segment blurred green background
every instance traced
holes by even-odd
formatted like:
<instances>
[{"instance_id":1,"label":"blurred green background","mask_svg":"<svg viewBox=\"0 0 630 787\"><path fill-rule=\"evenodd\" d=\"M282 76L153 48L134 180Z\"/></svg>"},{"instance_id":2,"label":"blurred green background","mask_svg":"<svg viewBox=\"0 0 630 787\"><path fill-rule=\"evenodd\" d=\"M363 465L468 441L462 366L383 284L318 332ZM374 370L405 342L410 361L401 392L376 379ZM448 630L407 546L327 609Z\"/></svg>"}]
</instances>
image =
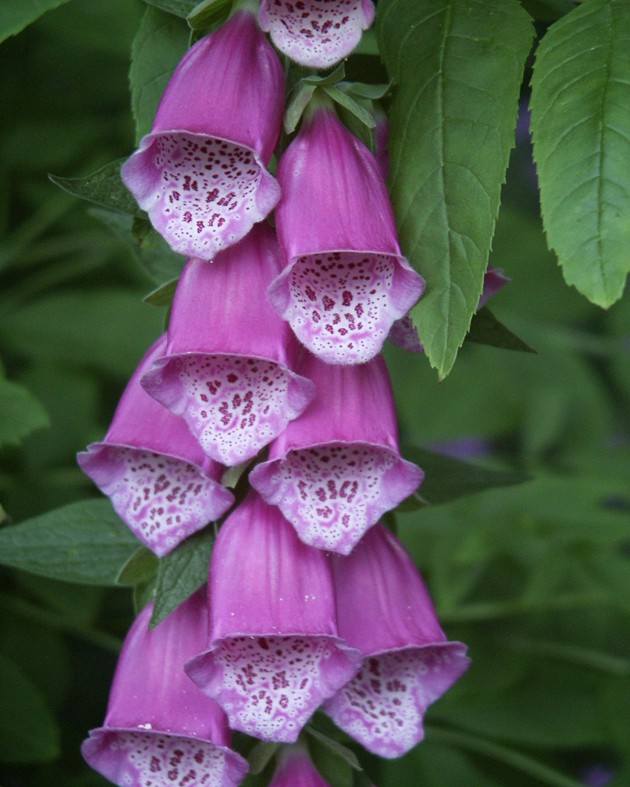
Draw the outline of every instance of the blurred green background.
<instances>
[{"instance_id":1,"label":"blurred green background","mask_svg":"<svg viewBox=\"0 0 630 787\"><path fill-rule=\"evenodd\" d=\"M473 664L468 674L427 713L427 740L402 760L384 764L357 751L371 779L380 786L478 787L581 784L598 768L604 784L630 785L630 420L630 303L628 297L604 313L566 287L540 227L535 179L524 116L509 171L491 261L512 280L490 303L493 313L537 352L532 355L466 343L450 376L440 384L424 359L389 346L386 353L395 386L403 444L452 453L481 467L524 474L530 480L398 514L399 533L425 575L448 637L468 642ZM164 325L165 311L141 301L154 287L125 243L90 208L54 186L46 175L83 176L131 152L135 144L128 89L129 50L145 6L138 0L75 0L51 12L0 46L0 370L6 379L0 391L0 502L10 524L97 493L75 465L74 454L104 433L120 393L137 360ZM77 787L106 783L84 765L77 748L89 728L101 724L117 648L133 615L129 590L71 585L0 567L0 738L0 786L5 787Z\"/></svg>"}]
</instances>

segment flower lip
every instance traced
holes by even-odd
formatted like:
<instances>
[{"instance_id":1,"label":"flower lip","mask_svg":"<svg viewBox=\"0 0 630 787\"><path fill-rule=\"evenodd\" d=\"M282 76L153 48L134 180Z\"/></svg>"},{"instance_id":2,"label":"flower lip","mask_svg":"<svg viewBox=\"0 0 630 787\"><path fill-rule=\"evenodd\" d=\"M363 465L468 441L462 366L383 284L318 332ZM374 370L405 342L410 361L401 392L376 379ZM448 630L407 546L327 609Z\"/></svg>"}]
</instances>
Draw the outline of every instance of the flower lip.
<instances>
[{"instance_id":1,"label":"flower lip","mask_svg":"<svg viewBox=\"0 0 630 787\"><path fill-rule=\"evenodd\" d=\"M284 364L263 356L222 353L191 352L177 353L157 359L153 368L142 377L142 384L147 392L174 413L183 417L205 453L214 460L228 466L234 466L252 457L286 427L289 420L298 416L314 396L314 388L310 380L292 371Z\"/></svg>"},{"instance_id":2,"label":"flower lip","mask_svg":"<svg viewBox=\"0 0 630 787\"><path fill-rule=\"evenodd\" d=\"M147 777L155 778L156 774L169 772L168 780L174 782L179 778L187 778L186 784L190 787L199 787L207 782L201 780L209 774L213 778L212 784L222 787L236 787L244 777L248 769L247 761L227 746L214 743L199 737L160 730L152 731L151 724L132 727L103 727L90 730L89 735L81 747L82 756L92 768L121 787L144 787Z\"/></svg>"},{"instance_id":3,"label":"flower lip","mask_svg":"<svg viewBox=\"0 0 630 787\"><path fill-rule=\"evenodd\" d=\"M254 224L263 220L278 202L280 195L279 183L267 172L258 151L232 140L202 132L195 133L188 130L171 129L149 133L142 140L139 148L122 167L121 173L123 180L143 210L147 211L154 227L177 253L211 260L218 252L242 239Z\"/></svg>"},{"instance_id":4,"label":"flower lip","mask_svg":"<svg viewBox=\"0 0 630 787\"><path fill-rule=\"evenodd\" d=\"M370 26L374 17L374 7L371 0L338 0L332 3L319 0L303 0L297 3L291 3L286 0L261 0L258 19L262 29L270 33L273 43L286 55L301 65L322 69L330 67L351 53L360 40L362 31Z\"/></svg>"}]
</instances>

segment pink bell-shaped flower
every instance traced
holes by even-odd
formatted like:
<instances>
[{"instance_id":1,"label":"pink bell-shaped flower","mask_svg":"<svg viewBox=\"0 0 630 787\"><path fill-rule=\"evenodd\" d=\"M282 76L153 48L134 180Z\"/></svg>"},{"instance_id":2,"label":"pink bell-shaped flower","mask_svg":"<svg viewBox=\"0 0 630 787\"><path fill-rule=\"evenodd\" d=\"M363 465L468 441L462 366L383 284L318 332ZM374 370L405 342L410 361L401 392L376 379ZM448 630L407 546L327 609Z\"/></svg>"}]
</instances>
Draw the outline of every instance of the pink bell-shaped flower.
<instances>
[{"instance_id":1,"label":"pink bell-shaped flower","mask_svg":"<svg viewBox=\"0 0 630 787\"><path fill-rule=\"evenodd\" d=\"M266 740L295 742L301 729L322 701L333 695L355 674L360 662L360 653L347 647L337 634L334 593L330 568L324 553L303 545L277 508L266 504L251 490L243 502L222 525L213 549L210 568L210 639L208 649L187 663L186 671L199 687L225 709L232 728Z\"/></svg>"},{"instance_id":2,"label":"pink bell-shaped flower","mask_svg":"<svg viewBox=\"0 0 630 787\"><path fill-rule=\"evenodd\" d=\"M370 26L374 17L374 6L371 0L260 0L259 21L261 28L269 33L273 42L279 50L296 62L304 66L323 69L331 66L349 55L361 38L362 31Z\"/></svg>"},{"instance_id":3,"label":"pink bell-shaped flower","mask_svg":"<svg viewBox=\"0 0 630 787\"><path fill-rule=\"evenodd\" d=\"M380 355L365 364L354 366L332 366L309 354L300 370L316 384L317 393L312 403L300 417L289 424L270 446L268 461L258 465L250 472L249 481L267 502L278 506L305 544L347 555L369 527L375 524L385 512L393 508L414 491L424 478L421 469L400 457L393 395L385 363Z\"/></svg>"},{"instance_id":4,"label":"pink bell-shaped flower","mask_svg":"<svg viewBox=\"0 0 630 787\"><path fill-rule=\"evenodd\" d=\"M414 563L396 538L383 525L376 525L365 536L349 557L333 557L340 636L363 653L362 669L322 708L338 726L376 755L391 758L401 756L423 739L423 717L427 707L444 693L463 673L469 665L465 645L458 642L448 642L438 622L433 605Z\"/></svg>"},{"instance_id":5,"label":"pink bell-shaped flower","mask_svg":"<svg viewBox=\"0 0 630 787\"><path fill-rule=\"evenodd\" d=\"M290 323L300 341L325 362L339 364L363 363L378 353L394 321L403 316L422 294L424 282L400 253L392 211L384 181L374 155L340 123L331 107L319 106L306 119L299 134L281 157L277 175L282 188L282 198L276 211L277 232L287 265L269 288L269 298L280 315Z\"/></svg>"},{"instance_id":6,"label":"pink bell-shaped flower","mask_svg":"<svg viewBox=\"0 0 630 787\"><path fill-rule=\"evenodd\" d=\"M229 748L231 733L224 713L215 702L202 694L184 673L184 661L199 648L207 635L207 614L204 591L193 595L156 627L148 630L152 609L151 603L138 615L127 636L120 655L110 695L107 714L102 727L91 730L81 749L84 758L92 768L120 787L140 787L168 785L185 785L189 787L236 787L248 771L246 761Z\"/></svg>"},{"instance_id":7,"label":"pink bell-shaped flower","mask_svg":"<svg viewBox=\"0 0 630 787\"><path fill-rule=\"evenodd\" d=\"M235 465L253 456L283 430L288 422L300 414L314 396L314 386L308 379L293 372L295 353L300 349L286 324L277 315L264 297L265 290L280 265L277 245L272 230L265 224L258 224L239 244L224 251L210 264L193 259L187 263L177 287L170 317L167 349L141 381L147 391L171 411L184 418L189 428L209 456L226 465Z\"/></svg>"},{"instance_id":8,"label":"pink bell-shaped flower","mask_svg":"<svg viewBox=\"0 0 630 787\"><path fill-rule=\"evenodd\" d=\"M326 782L315 768L304 745L300 743L282 747L278 756L278 763L269 787L329 787L328 782Z\"/></svg>"},{"instance_id":9,"label":"pink bell-shaped flower","mask_svg":"<svg viewBox=\"0 0 630 787\"><path fill-rule=\"evenodd\" d=\"M280 191L277 182L265 169L275 146L281 125L284 99L284 78L278 57L258 27L253 9L240 9L220 28L200 40L188 50L174 71L158 106L151 132L141 140L139 148L121 168L122 179L143 209L147 211L153 225L175 251L188 256L210 259L218 252L244 237L254 224L265 218L279 200Z\"/></svg>"},{"instance_id":10,"label":"pink bell-shaped flower","mask_svg":"<svg viewBox=\"0 0 630 787\"><path fill-rule=\"evenodd\" d=\"M140 384L140 378L165 351L167 338L164 334L148 350L130 380L121 398L108 431L103 441L90 444L86 451L76 455L80 467L111 500L115 510L139 539L158 556L163 556L174 548L185 538L223 515L234 501L233 494L220 483L224 468L206 456L181 419L171 413L147 394Z\"/></svg>"}]
</instances>

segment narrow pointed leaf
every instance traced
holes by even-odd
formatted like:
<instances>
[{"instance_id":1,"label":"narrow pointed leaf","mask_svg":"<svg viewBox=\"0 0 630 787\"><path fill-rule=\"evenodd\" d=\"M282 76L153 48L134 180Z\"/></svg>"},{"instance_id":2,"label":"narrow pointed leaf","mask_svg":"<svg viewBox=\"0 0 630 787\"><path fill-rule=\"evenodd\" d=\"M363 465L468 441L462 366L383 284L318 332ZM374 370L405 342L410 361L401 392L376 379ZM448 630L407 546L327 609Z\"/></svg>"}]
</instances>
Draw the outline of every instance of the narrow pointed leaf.
<instances>
[{"instance_id":1,"label":"narrow pointed leaf","mask_svg":"<svg viewBox=\"0 0 630 787\"><path fill-rule=\"evenodd\" d=\"M207 580L210 555L214 539L214 534L211 528L207 528L187 539L169 554L160 559L153 612L150 623L151 628L155 626L202 585Z\"/></svg>"},{"instance_id":2,"label":"narrow pointed leaf","mask_svg":"<svg viewBox=\"0 0 630 787\"><path fill-rule=\"evenodd\" d=\"M469 341L502 349L532 353L536 353L529 345L513 333L494 316L488 309L485 308L475 314L472 320L470 330L466 338Z\"/></svg>"},{"instance_id":3,"label":"narrow pointed leaf","mask_svg":"<svg viewBox=\"0 0 630 787\"><path fill-rule=\"evenodd\" d=\"M104 499L93 499L73 503L16 525L0 529L0 563L55 579L85 584L114 586L121 567L138 547L138 541L115 513L109 501Z\"/></svg>"},{"instance_id":4,"label":"narrow pointed leaf","mask_svg":"<svg viewBox=\"0 0 630 787\"><path fill-rule=\"evenodd\" d=\"M557 253L565 280L595 304L606 308L622 296L630 266L630 75L630 4L625 0L589 0L551 26L538 48L532 83L532 131L541 195L541 208L549 246Z\"/></svg>"},{"instance_id":5,"label":"narrow pointed leaf","mask_svg":"<svg viewBox=\"0 0 630 787\"><path fill-rule=\"evenodd\" d=\"M532 42L533 28L529 17L516 0L385 0L379 4L377 31L385 64L396 88L390 114L390 187L403 251L426 280L426 292L411 312L430 361L442 379L448 374L467 332L480 295L499 205L500 193L514 137L518 96L526 57Z\"/></svg>"},{"instance_id":6,"label":"narrow pointed leaf","mask_svg":"<svg viewBox=\"0 0 630 787\"><path fill-rule=\"evenodd\" d=\"M96 172L82 178L65 178L50 174L49 178L53 183L72 195L96 204L119 212L131 214L142 214L135 201L122 182L120 175L120 168L125 159L120 159L109 163Z\"/></svg>"},{"instance_id":7,"label":"narrow pointed leaf","mask_svg":"<svg viewBox=\"0 0 630 787\"><path fill-rule=\"evenodd\" d=\"M195 0L144 0L147 4L168 13L181 18L185 18L191 13L192 13L196 5Z\"/></svg>"},{"instance_id":8,"label":"narrow pointed leaf","mask_svg":"<svg viewBox=\"0 0 630 787\"><path fill-rule=\"evenodd\" d=\"M0 9L0 43L12 35L17 34L47 11L56 8L69 0L3 0Z\"/></svg>"}]
</instances>

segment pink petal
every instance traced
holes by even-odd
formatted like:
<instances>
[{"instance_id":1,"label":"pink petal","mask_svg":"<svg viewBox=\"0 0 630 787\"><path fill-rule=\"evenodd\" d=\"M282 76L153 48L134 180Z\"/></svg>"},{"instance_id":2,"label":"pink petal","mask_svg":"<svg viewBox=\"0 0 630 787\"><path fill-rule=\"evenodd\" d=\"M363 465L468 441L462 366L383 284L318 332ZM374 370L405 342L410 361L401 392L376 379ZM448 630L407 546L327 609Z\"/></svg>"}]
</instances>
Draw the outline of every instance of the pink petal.
<instances>
[{"instance_id":1,"label":"pink petal","mask_svg":"<svg viewBox=\"0 0 630 787\"><path fill-rule=\"evenodd\" d=\"M362 31L369 27L374 17L374 7L371 0L300 0L261 0L259 18L262 29L270 33L273 43L286 55L301 65L317 68L327 68L350 54L360 40Z\"/></svg>"}]
</instances>

